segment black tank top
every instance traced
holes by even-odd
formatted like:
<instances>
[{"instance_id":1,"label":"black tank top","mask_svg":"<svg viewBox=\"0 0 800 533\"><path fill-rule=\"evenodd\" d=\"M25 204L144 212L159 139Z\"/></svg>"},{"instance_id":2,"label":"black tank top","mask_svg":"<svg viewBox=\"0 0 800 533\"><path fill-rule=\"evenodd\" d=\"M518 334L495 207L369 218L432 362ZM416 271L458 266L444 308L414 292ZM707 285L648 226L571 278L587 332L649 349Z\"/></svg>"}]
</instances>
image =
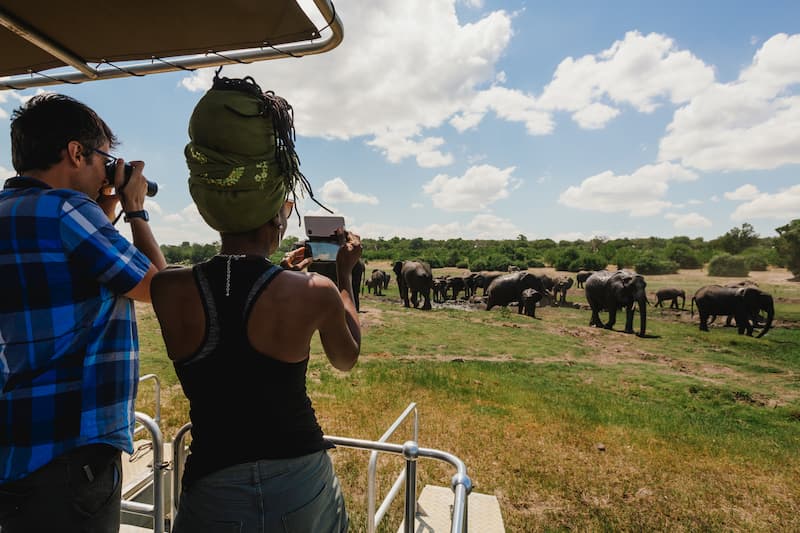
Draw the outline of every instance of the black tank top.
<instances>
[{"instance_id":1,"label":"black tank top","mask_svg":"<svg viewBox=\"0 0 800 533\"><path fill-rule=\"evenodd\" d=\"M260 460L298 457L332 447L324 438L305 388L305 377L308 359L297 363L282 362L256 351L247 340L246 326L253 303L281 269L263 258L254 256L218 256L192 269L204 305L207 325L204 340L195 354L188 359L174 365L185 394L189 400L192 426L191 454L187 460L182 483L187 488L197 479L228 466Z\"/></svg>"}]
</instances>

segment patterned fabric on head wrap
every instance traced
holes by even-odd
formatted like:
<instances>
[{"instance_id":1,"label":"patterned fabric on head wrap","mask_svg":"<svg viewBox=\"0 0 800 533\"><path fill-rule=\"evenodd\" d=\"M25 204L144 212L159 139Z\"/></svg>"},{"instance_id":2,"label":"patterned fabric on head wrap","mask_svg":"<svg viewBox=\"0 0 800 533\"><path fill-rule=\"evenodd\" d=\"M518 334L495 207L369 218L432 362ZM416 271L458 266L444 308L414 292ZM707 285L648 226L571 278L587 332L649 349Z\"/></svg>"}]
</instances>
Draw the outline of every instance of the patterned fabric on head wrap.
<instances>
[{"instance_id":1,"label":"patterned fabric on head wrap","mask_svg":"<svg viewBox=\"0 0 800 533\"><path fill-rule=\"evenodd\" d=\"M197 104L190 119L189 132L190 141L185 148L185 156L190 173L189 182L190 193L202 217L212 228L223 233L236 233L256 229L277 215L284 201L291 195L294 200L298 181L313 200L313 195L309 183L299 170L299 161L294 149L294 134L292 107L285 100L271 92L263 92L252 78L236 79L220 78L218 70L212 87Z\"/></svg>"}]
</instances>

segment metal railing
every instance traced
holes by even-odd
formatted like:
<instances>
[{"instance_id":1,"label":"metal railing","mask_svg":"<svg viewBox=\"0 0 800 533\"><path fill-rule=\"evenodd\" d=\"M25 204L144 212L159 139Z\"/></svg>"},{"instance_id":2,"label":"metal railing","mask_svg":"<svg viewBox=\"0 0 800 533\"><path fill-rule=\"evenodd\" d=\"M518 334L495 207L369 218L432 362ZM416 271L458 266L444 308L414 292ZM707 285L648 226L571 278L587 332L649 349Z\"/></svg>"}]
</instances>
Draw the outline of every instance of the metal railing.
<instances>
[{"instance_id":1,"label":"metal railing","mask_svg":"<svg viewBox=\"0 0 800 533\"><path fill-rule=\"evenodd\" d=\"M375 507L376 501L376 475L378 451L374 449L370 455L368 470L368 494L367 527L368 533L374 533L377 526L381 521L400 489L406 477L406 470L402 470L395 480L376 513ZM413 433L413 442L419 442L419 417L415 402L412 402L379 439L378 442L386 442L394 433L405 419L413 412L414 416Z\"/></svg>"},{"instance_id":2,"label":"metal railing","mask_svg":"<svg viewBox=\"0 0 800 533\"><path fill-rule=\"evenodd\" d=\"M154 398L155 406L153 419L160 428L161 418L161 389L160 380L156 374L147 374L139 378L139 385L146 381L150 380L154 381ZM134 435L145 428L141 425L137 425L134 430Z\"/></svg>"},{"instance_id":3,"label":"metal railing","mask_svg":"<svg viewBox=\"0 0 800 533\"><path fill-rule=\"evenodd\" d=\"M136 412L135 417L137 422L150 432L152 439L153 463L152 467L153 481L153 505L124 499L121 502L121 509L128 512L151 517L153 521L153 533L163 533L165 528L164 509L163 470L169 466L163 460L163 437L158 425L153 419L144 413Z\"/></svg>"},{"instance_id":4,"label":"metal railing","mask_svg":"<svg viewBox=\"0 0 800 533\"><path fill-rule=\"evenodd\" d=\"M416 493L416 462L419 457L426 457L447 462L456 468L456 473L451 479L451 487L454 493L454 500L450 533L467 533L467 504L468 496L472 489L472 483L466 472L466 467L460 459L452 454L435 449L421 448L413 441L407 441L402 445L342 437L330 436L325 436L326 440L338 446L368 450L374 450L403 456L406 460L406 489L404 529L405 533L413 533L415 529Z\"/></svg>"},{"instance_id":5,"label":"metal railing","mask_svg":"<svg viewBox=\"0 0 800 533\"><path fill-rule=\"evenodd\" d=\"M414 533L416 505L416 460L421 457L439 460L449 463L457 469L451 480L451 487L454 493L454 498L451 527L451 533L467 533L467 504L468 496L472 489L472 483L467 473L465 464L455 455L435 449L420 448L415 440L406 442L402 445L378 441L373 441L325 435L324 439L338 446L366 450L372 450L373 454L380 452L402 455L406 461L406 468L395 483L397 487L405 480L404 528L406 533ZM174 523L178 510L181 488L180 484L185 456L184 438L191 428L191 423L187 423L178 431L173 442L173 479L172 518ZM386 433L391 434L397 427L413 410L416 414L416 405L412 403ZM419 420L415 415L415 439ZM369 515L368 523L376 523L373 516ZM384 501L385 507L389 505Z\"/></svg>"},{"instance_id":6,"label":"metal railing","mask_svg":"<svg viewBox=\"0 0 800 533\"><path fill-rule=\"evenodd\" d=\"M181 482L184 469L186 451L183 442L186 435L191 429L192 423L187 423L178 430L173 441L172 451L173 457L172 466L173 464L172 481L172 518L173 524L178 512L181 490Z\"/></svg>"}]
</instances>

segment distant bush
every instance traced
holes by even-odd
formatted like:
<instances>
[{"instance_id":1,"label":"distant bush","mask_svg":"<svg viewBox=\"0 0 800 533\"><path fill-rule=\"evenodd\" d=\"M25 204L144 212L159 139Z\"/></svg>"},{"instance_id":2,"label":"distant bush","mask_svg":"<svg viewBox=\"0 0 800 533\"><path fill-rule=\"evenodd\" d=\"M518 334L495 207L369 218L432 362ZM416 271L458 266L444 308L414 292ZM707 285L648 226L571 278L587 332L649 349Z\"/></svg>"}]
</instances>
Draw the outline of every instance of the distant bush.
<instances>
[{"instance_id":1,"label":"distant bush","mask_svg":"<svg viewBox=\"0 0 800 533\"><path fill-rule=\"evenodd\" d=\"M636 262L635 267L635 271L640 274L647 275L651 275L672 274L677 272L679 268L679 264L675 261L668 259L658 257L652 254L642 254Z\"/></svg>"},{"instance_id":2,"label":"distant bush","mask_svg":"<svg viewBox=\"0 0 800 533\"><path fill-rule=\"evenodd\" d=\"M761 257L751 256L745 257L745 263L749 271L766 271L768 266L767 260Z\"/></svg>"},{"instance_id":3,"label":"distant bush","mask_svg":"<svg viewBox=\"0 0 800 533\"><path fill-rule=\"evenodd\" d=\"M577 272L581 270L601 270L605 268L607 264L606 260L598 255L589 253L581 253L576 259L569 263L568 267L565 270L572 272Z\"/></svg>"},{"instance_id":4,"label":"distant bush","mask_svg":"<svg viewBox=\"0 0 800 533\"><path fill-rule=\"evenodd\" d=\"M469 268L469 264L468 260L464 259L462 259L457 262L455 266L458 268L466 269Z\"/></svg>"},{"instance_id":5,"label":"distant bush","mask_svg":"<svg viewBox=\"0 0 800 533\"><path fill-rule=\"evenodd\" d=\"M546 266L544 262L539 259L531 258L530 257L527 261L527 268L539 268L544 267Z\"/></svg>"},{"instance_id":6,"label":"distant bush","mask_svg":"<svg viewBox=\"0 0 800 533\"><path fill-rule=\"evenodd\" d=\"M695 269L703 267L701 259L695 251L688 245L680 243L675 243L667 246L665 253L666 258L677 263L679 268L688 269Z\"/></svg>"},{"instance_id":7,"label":"distant bush","mask_svg":"<svg viewBox=\"0 0 800 533\"><path fill-rule=\"evenodd\" d=\"M507 271L509 265L512 264L509 258L501 254L491 254L489 255L471 259L469 263L469 269L472 271L482 271L486 270L495 271Z\"/></svg>"},{"instance_id":8,"label":"distant bush","mask_svg":"<svg viewBox=\"0 0 800 533\"><path fill-rule=\"evenodd\" d=\"M722 253L712 258L708 266L708 274L711 276L738 277L747 276L749 271L744 258L740 256L734 256L726 253Z\"/></svg>"}]
</instances>

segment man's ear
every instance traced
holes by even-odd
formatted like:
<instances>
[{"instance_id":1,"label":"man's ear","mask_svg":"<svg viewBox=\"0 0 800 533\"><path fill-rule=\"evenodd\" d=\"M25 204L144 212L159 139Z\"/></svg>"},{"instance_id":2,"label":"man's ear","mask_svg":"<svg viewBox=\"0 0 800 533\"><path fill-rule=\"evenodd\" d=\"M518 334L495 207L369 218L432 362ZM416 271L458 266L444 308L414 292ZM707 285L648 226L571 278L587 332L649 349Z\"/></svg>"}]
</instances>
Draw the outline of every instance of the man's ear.
<instances>
[{"instance_id":1,"label":"man's ear","mask_svg":"<svg viewBox=\"0 0 800 533\"><path fill-rule=\"evenodd\" d=\"M77 141L70 141L66 148L66 158L69 163L74 166L78 166L81 160L85 158L83 151L83 146Z\"/></svg>"}]
</instances>

